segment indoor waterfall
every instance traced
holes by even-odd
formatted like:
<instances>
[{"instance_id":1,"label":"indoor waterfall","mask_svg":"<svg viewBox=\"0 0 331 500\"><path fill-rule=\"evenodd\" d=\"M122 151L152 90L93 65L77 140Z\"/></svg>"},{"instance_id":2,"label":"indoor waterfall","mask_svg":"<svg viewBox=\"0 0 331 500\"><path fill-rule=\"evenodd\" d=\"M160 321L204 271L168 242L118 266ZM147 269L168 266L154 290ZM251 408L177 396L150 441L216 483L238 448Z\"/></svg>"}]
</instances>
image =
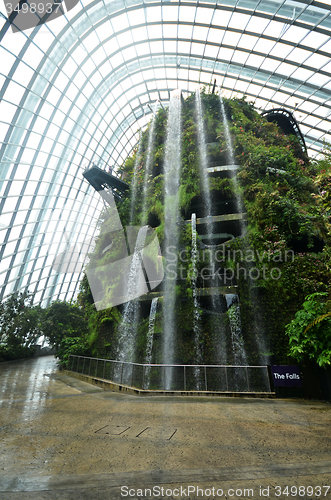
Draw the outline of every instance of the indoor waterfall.
<instances>
[{"instance_id":1,"label":"indoor waterfall","mask_svg":"<svg viewBox=\"0 0 331 500\"><path fill-rule=\"evenodd\" d=\"M209 217L211 214L211 202L209 181L207 167L208 167L207 152L203 119L203 113L202 106L201 97L199 89L197 89L195 96L196 114L198 134L199 165L203 196L204 208L205 212L203 217ZM212 234L211 233L211 224L207 222L208 235Z\"/></svg>"},{"instance_id":2,"label":"indoor waterfall","mask_svg":"<svg viewBox=\"0 0 331 500\"><path fill-rule=\"evenodd\" d=\"M227 157L228 165L235 165L233 146L231 136L230 134L228 121L226 113L223 99L220 90L220 102L221 114L225 133L227 152ZM240 195L236 194L236 207L238 213L242 213L243 209ZM235 172L233 172L232 180L233 180L235 187L235 191L238 192L238 185L237 178ZM241 232L242 236L245 233L246 229L245 225L241 223Z\"/></svg>"},{"instance_id":3,"label":"indoor waterfall","mask_svg":"<svg viewBox=\"0 0 331 500\"><path fill-rule=\"evenodd\" d=\"M228 161L231 166L235 163L234 156L233 147L229 127L228 121L225 109L224 102L221 95L221 89L219 89L220 101L221 114L223 122L224 128L227 147L227 151ZM264 338L257 332L261 332L261 328L258 328L257 324L255 324L256 337L256 341L259 353L260 363L263 364L267 364L268 362L267 357L261 353L263 353L267 351ZM236 204L237 212L240 213L244 212L240 195L236 194ZM234 184L236 193L238 193L238 182L235 173L232 177ZM246 230L246 226L241 220L241 234L245 236ZM254 302L253 294L251 293L253 284L251 279L249 285L251 300ZM257 318L254 316L254 322L257 323ZM238 301L238 309L240 314L240 307ZM257 304L255 304L255 305L257 309Z\"/></svg>"},{"instance_id":4,"label":"indoor waterfall","mask_svg":"<svg viewBox=\"0 0 331 500\"><path fill-rule=\"evenodd\" d=\"M180 299L190 305L179 305L179 290L184 286L177 281L180 274L179 257L183 249L182 235L186 226L186 238L190 238L188 228L182 218L179 196L181 179L182 115L180 90L171 94L164 137L164 154L161 173L164 184L164 238L162 242L162 252L164 260L164 277L161 290L160 309L162 313L162 337L154 336L154 330L158 298L152 299L149 313L146 352L139 352L138 327L142 317L147 319L146 305L142 301L133 300L124 304L121 323L118 328L119 337L117 361L135 362L140 357L146 365L150 365L153 357L154 362L166 365L181 364L182 353L177 352L177 342L187 342L189 334L191 344L188 364L196 365L188 373L188 384L196 390L205 390L205 374L198 366L209 362L213 364L236 365L231 386L238 390L246 383L243 374L250 355L248 345L246 354L241 321L239 298L231 281L231 286L224 280L225 266L215 260L215 252L219 252L225 238L242 236L245 232L245 224L233 230L231 224L239 219L231 215L243 212L239 195L228 197L221 195L215 199L214 180L230 179L236 190L235 159L225 107L222 97L216 98L216 105L220 106L223 123L223 139L226 143L226 164L218 163L216 167L210 167L204 123L203 101L199 91L195 94L192 113L197 142L196 174L200 179L200 190L188 212L191 216L191 255L186 262L190 273L187 279L191 299ZM131 203L131 221L135 210L136 197L135 176L144 156L144 179L141 191L142 223L147 224L149 197L153 196L149 187L155 159L155 152L159 146L155 139L156 119L155 108L145 137L146 151L142 153L140 140L135 162L133 178L133 193ZM142 278L141 261L139 251L145 243L138 236L133 256L127 288L131 291L137 289ZM165 390L176 390L179 383L176 368L169 366L160 370L162 386ZM152 367L146 366L144 370L144 387L149 389L151 382ZM123 373L123 384L129 379L132 370L129 366ZM186 326L183 320L185 308L190 311ZM229 201L232 212L225 208ZM206 270L204 274L199 274L204 265ZM204 256L200 262L200 247ZM207 137L212 141L210 130ZM215 267L219 268L220 272L215 273ZM197 228L201 237L199 243ZM211 151L214 143L210 142Z\"/></svg>"},{"instance_id":5,"label":"indoor waterfall","mask_svg":"<svg viewBox=\"0 0 331 500\"><path fill-rule=\"evenodd\" d=\"M212 204L210 190L210 184L207 170L208 166L207 149L203 118L203 111L200 92L198 88L195 95L196 116L198 135L199 165L199 169L202 191L201 193L207 221L206 225L207 239L208 244L204 244L206 251L204 254L209 256L209 262L205 264L211 267L211 273L205 286L210 287L218 287L219 283L218 276L215 277L215 270L216 266L213 249L216 247L213 244L212 209ZM221 299L219 295L212 293L211 298L211 303L212 309L210 312L215 318L215 328L218 332L215 347L217 354L218 361L224 364L227 362L226 343L224 327L219 324L216 320L217 315L221 312Z\"/></svg>"},{"instance_id":6,"label":"indoor waterfall","mask_svg":"<svg viewBox=\"0 0 331 500\"><path fill-rule=\"evenodd\" d=\"M158 302L158 297L152 299L150 310L148 330L147 336L146 357L146 365L150 365L152 361L152 355L154 335L154 331L156 315ZM145 386L148 390L150 383L150 366L146 366L145 371Z\"/></svg>"},{"instance_id":7,"label":"indoor waterfall","mask_svg":"<svg viewBox=\"0 0 331 500\"><path fill-rule=\"evenodd\" d=\"M220 102L221 114L223 122L225 134L227 150L227 161L229 165L234 165L235 163L234 158L233 147L229 129L228 121L227 118L223 99L221 94L221 90L219 88Z\"/></svg>"},{"instance_id":8,"label":"indoor waterfall","mask_svg":"<svg viewBox=\"0 0 331 500\"><path fill-rule=\"evenodd\" d=\"M233 364L238 365L245 365L247 362L247 358L246 354L243 340L242 335L242 328L241 321L239 300L238 295L234 294L227 294L225 295L228 311L229 321L231 333L231 340L233 360Z\"/></svg>"},{"instance_id":9,"label":"indoor waterfall","mask_svg":"<svg viewBox=\"0 0 331 500\"><path fill-rule=\"evenodd\" d=\"M134 362L135 360L135 355L136 339L139 322L139 303L135 300L125 302L124 306L124 310L122 314L122 319L118 329L119 335L117 361ZM145 285L145 279L142 272L140 251L143 249L146 237L147 230L147 226L144 226L138 233L130 267L128 279L125 292L126 297L135 294L139 295L139 290L143 283ZM131 368L127 367L126 370L131 372ZM126 373L124 371L123 375L125 380Z\"/></svg>"},{"instance_id":10,"label":"indoor waterfall","mask_svg":"<svg viewBox=\"0 0 331 500\"><path fill-rule=\"evenodd\" d=\"M197 283L197 263L198 255L196 234L196 214L192 213L191 219L192 239L192 249L191 253L192 269L191 284L192 282L192 292L194 308L193 327L195 343L196 355L195 353L197 363L201 363L201 352L199 348L200 322L200 317L198 296Z\"/></svg>"},{"instance_id":11,"label":"indoor waterfall","mask_svg":"<svg viewBox=\"0 0 331 500\"><path fill-rule=\"evenodd\" d=\"M132 191L130 209L130 224L132 224L134 216L134 212L136 207L137 191L137 177L138 169L140 165L141 157L141 140L142 136L140 133L137 149L134 167L133 179L132 184Z\"/></svg>"},{"instance_id":12,"label":"indoor waterfall","mask_svg":"<svg viewBox=\"0 0 331 500\"><path fill-rule=\"evenodd\" d=\"M192 241L191 259L192 263L192 271L191 282L192 286L193 308L193 330L194 336L195 358L195 363L199 365L203 363L203 358L201 350L201 318L197 286L197 274L198 276L197 267L198 252L197 245L196 218L196 214L192 213L191 219ZM202 386L201 381L201 376L200 369L196 366L195 371L196 386L197 390L200 390Z\"/></svg>"},{"instance_id":13,"label":"indoor waterfall","mask_svg":"<svg viewBox=\"0 0 331 500\"><path fill-rule=\"evenodd\" d=\"M150 179L152 166L153 150L153 146L155 135L155 121L156 119L157 101L154 106L152 117L149 127L148 140L147 154L145 168L143 190L142 211L142 215L141 219L143 224L147 223L146 203L147 201L148 184Z\"/></svg>"},{"instance_id":14,"label":"indoor waterfall","mask_svg":"<svg viewBox=\"0 0 331 500\"><path fill-rule=\"evenodd\" d=\"M169 107L167 124L165 154L164 166L165 186L165 195L164 216L165 220L164 245L166 257L172 248L177 260L179 246L179 193L181 161L181 93L178 91L172 93ZM174 364L174 359L175 331L176 331L175 318L176 291L177 261L173 262L169 259L166 266L164 281L163 322L163 363L168 364ZM171 389L173 376L173 369L167 368L165 371L165 386L167 390Z\"/></svg>"}]
</instances>

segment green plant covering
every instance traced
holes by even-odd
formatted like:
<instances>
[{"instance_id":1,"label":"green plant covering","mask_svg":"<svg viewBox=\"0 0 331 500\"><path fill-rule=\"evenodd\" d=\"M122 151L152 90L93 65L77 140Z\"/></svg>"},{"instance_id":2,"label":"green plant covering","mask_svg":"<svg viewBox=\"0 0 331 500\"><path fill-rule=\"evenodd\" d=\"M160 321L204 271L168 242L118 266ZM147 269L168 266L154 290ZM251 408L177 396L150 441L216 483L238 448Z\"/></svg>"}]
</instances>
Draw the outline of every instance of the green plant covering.
<instances>
[{"instance_id":1,"label":"green plant covering","mask_svg":"<svg viewBox=\"0 0 331 500\"><path fill-rule=\"evenodd\" d=\"M86 318L84 316L84 312L76 302L55 301L45 310L42 317L41 326L44 335L52 346L56 348L56 356L62 364L66 365L69 359L70 354L82 355L86 354L91 346L91 342L89 342L89 332Z\"/></svg>"},{"instance_id":2,"label":"green plant covering","mask_svg":"<svg viewBox=\"0 0 331 500\"><path fill-rule=\"evenodd\" d=\"M286 327L286 332L289 337L290 348L290 352L293 357L299 361L303 361L308 358L312 359L320 366L326 366L331 364L331 300L324 301L329 294L325 293L316 293L306 296L305 300L300 310L296 312L295 317Z\"/></svg>"},{"instance_id":3,"label":"green plant covering","mask_svg":"<svg viewBox=\"0 0 331 500\"><path fill-rule=\"evenodd\" d=\"M329 363L328 330L330 322L326 303L319 299L330 293L331 270L331 148L326 144L319 158L309 160L296 136L284 134L278 126L260 115L253 105L244 99L222 99L228 120L235 161L239 166L237 176L209 174L209 187L214 214L218 215L225 203L233 203L237 195L241 197L242 211L248 214L242 237L229 240L224 247L224 256L219 265L239 274L236 279L239 298L243 340L245 344L248 364L259 364L262 356L274 363L285 364L297 359L302 362L312 359L322 366ZM196 122L195 97L194 93L182 101L181 170L179 201L180 252L183 257L176 285L176 322L175 355L177 363L195 363L197 341L203 363L219 363L220 344L228 353L228 363L233 362L229 340L231 334L224 296L217 297L219 310L217 315L210 313L211 298L206 294L199 298L199 340L195 339L193 319L194 305L191 256L192 238L190 221L192 213L202 212L203 202L199 165L198 130ZM0 306L2 344L0 356L8 358L31 354L33 342L42 331L58 349L58 356L64 364L71 353L116 359L124 304L101 311L96 310L86 276L81 281L77 304L53 303L44 312L31 306L28 295L14 297ZM117 206L123 226L146 224L142 211L145 205L148 224L154 228L161 244L164 266L169 258L164 248L164 168L167 110L160 109L155 116L155 135L152 147L149 176L146 183L147 199L143 202L150 124L141 134L140 143L119 169L129 187L128 193ZM201 93L208 162L214 166L228 165L229 149L221 113L219 96L205 91ZM126 247L124 236L110 240L111 214L104 208L98 222L100 232L89 265L93 267L116 262ZM150 303L141 300L135 350L135 361L145 362ZM159 303L154 326L153 362L162 362L163 299L161 285ZM199 258L197 264L198 274L211 264L202 239L197 235ZM101 271L99 278L107 296L117 284L108 282ZM24 313L17 305L23 301L25 305ZM204 286L207 290L210 285L205 280Z\"/></svg>"},{"instance_id":4,"label":"green plant covering","mask_svg":"<svg viewBox=\"0 0 331 500\"><path fill-rule=\"evenodd\" d=\"M329 292L331 279L330 260L330 211L331 153L327 146L321 159L309 160L296 136L284 134L275 123L270 123L245 99L224 99L236 163L240 166L236 177L211 175L209 179L212 203L217 213L218 202L231 202L237 194L241 196L243 209L248 219L246 233L226 244L227 255L222 265L232 270L241 269L237 280L242 326L242 334L249 364L259 364L262 355L277 363L289 363L293 354L285 329L308 294ZM181 183L179 193L180 218L180 251L189 258L182 265L182 275L176 284L176 363L193 363L195 350L193 326L193 308L191 245L191 225L185 223L202 204L198 143L195 110L195 94L183 100L182 115ZM164 168L167 110L159 109L155 119L155 136L152 151L150 176L148 180L146 206L148 223L156 229L165 263L164 240ZM115 357L123 306L96 312L86 278L80 290L79 302L84 312L90 332L87 343L88 353L102 357ZM120 169L129 187L128 196L117 206L123 226L129 225L134 184L136 185L132 224L142 226L143 190L147 158L148 128L141 135L140 144ZM208 159L211 165L227 165L229 157L229 151L221 115L219 96L206 91L201 94ZM217 317L208 312L209 297L200 300L200 348L204 363L218 363L218 347L223 330L229 338L229 319L224 309L224 298L220 297L220 311ZM102 253L107 243L107 211L101 214L100 225L103 229L91 258L91 266L114 262L120 254L122 241L118 241L106 254ZM137 361L145 362L149 308L141 303L135 356ZM161 296L155 323L153 353L153 362L162 362L162 300ZM200 259L197 264L199 273L207 263ZM105 283L105 289L110 289L115 283ZM202 248L202 240L198 237L198 246ZM248 279L249 272L255 279Z\"/></svg>"},{"instance_id":5,"label":"green plant covering","mask_svg":"<svg viewBox=\"0 0 331 500\"><path fill-rule=\"evenodd\" d=\"M33 356L35 349L35 343L42 334L40 323L42 312L41 307L32 305L33 299L33 295L27 291L22 292L15 292L8 297L4 302L0 303L0 358L7 359L14 359Z\"/></svg>"}]
</instances>

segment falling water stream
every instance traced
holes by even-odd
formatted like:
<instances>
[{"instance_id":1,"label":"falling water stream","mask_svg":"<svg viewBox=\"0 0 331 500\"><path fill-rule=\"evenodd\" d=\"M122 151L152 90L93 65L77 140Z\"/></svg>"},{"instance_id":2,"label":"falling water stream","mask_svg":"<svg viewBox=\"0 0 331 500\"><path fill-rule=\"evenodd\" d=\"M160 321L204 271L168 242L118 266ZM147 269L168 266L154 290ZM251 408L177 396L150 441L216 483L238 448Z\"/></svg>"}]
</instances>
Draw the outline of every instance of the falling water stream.
<instances>
[{"instance_id":1,"label":"falling water stream","mask_svg":"<svg viewBox=\"0 0 331 500\"><path fill-rule=\"evenodd\" d=\"M199 365L202 364L203 359L202 355L201 346L201 318L199 301L198 297L197 282L198 271L197 270L197 266L198 254L197 245L196 218L196 214L192 213L191 219L192 241L191 259L192 263L192 274L191 278L193 302L193 328L194 336L195 358L195 363ZM196 389L199 390L202 388L200 368L196 367L194 375L195 375Z\"/></svg>"},{"instance_id":2,"label":"falling water stream","mask_svg":"<svg viewBox=\"0 0 331 500\"><path fill-rule=\"evenodd\" d=\"M122 320L119 326L119 330L118 361L135 361L134 357L134 353L139 322L139 304L135 299L125 303ZM136 241L130 269L126 295L134 294L138 291L141 278L141 261L139 253L143 246L144 232L139 232ZM149 177L151 168L154 137L155 135L155 116L156 104L152 120L149 130L148 146L143 189L143 200L142 221L146 224L146 203ZM142 134L140 136L134 169L132 194L130 216L130 222L132 223L134 215L137 193L137 181L138 171L141 161L141 140Z\"/></svg>"},{"instance_id":3,"label":"falling water stream","mask_svg":"<svg viewBox=\"0 0 331 500\"><path fill-rule=\"evenodd\" d=\"M232 362L236 365L244 365L247 363L247 359L242 334L242 329L240 313L239 297L235 294L226 294L225 296L228 310L228 314L231 334L231 348L233 360ZM224 104L221 93L220 91L220 102L221 114L223 122L227 149L227 161L228 165L235 165L233 147L229 127ZM242 211L240 196L236 195L236 202L237 212L241 213ZM237 180L235 174L233 178L236 188L237 186ZM241 235L244 231L243 225L241 228Z\"/></svg>"},{"instance_id":4,"label":"falling water stream","mask_svg":"<svg viewBox=\"0 0 331 500\"><path fill-rule=\"evenodd\" d=\"M174 91L171 96L168 113L164 165L164 245L163 254L166 258L162 311L163 315L163 364L170 365L174 364L176 339L176 281L178 269L179 241L180 229L179 196L181 161L181 96L179 91ZM216 348L216 359L224 365L228 362L227 348L232 350L231 360L234 365L247 365L247 360L242 333L239 299L238 295L230 293L225 295L230 329L230 338L226 340L226 329L221 324L222 299L217 290L218 282L211 280L203 285L212 290L210 314L215 316L214 329L218 344ZM203 113L200 92L197 90L195 103L198 137L199 162L201 189L201 195L203 202L203 217L208 218L205 225L209 244L204 246L210 249L215 248L211 244L213 235L211 214L212 210L208 171L207 149L203 121ZM119 331L118 361L134 361L134 355L139 317L138 303L133 300L125 304ZM198 366L203 363L203 355L201 349L201 313L197 285L197 268L198 252L197 247L196 214L193 212L191 219L192 243L191 257L192 269L191 282L193 302L193 325L195 362ZM151 175L156 114L154 109L149 131L143 190L142 221L146 224L148 183ZM132 259L127 288L131 291L139 289L141 278L141 264L139 252L144 244L143 232L139 232ZM154 298L151 304L145 357L147 365L151 363L154 337L154 327L158 299ZM235 165L233 149L223 100L220 94L220 104L227 146L228 164ZM141 162L141 142L139 142L134 173L131 212L131 222L134 214L137 187L136 182L137 171ZM169 391L176 387L173 368L167 366L164 370L164 388ZM201 375L197 366L194 373L197 391L201 389ZM145 368L145 387L150 388L150 367ZM236 195L238 212L242 212L240 197ZM213 252L209 251L209 265L213 267ZM170 260L169 255L177 257ZM241 378L238 374L238 385ZM236 186L235 175L233 178Z\"/></svg>"},{"instance_id":5,"label":"falling water stream","mask_svg":"<svg viewBox=\"0 0 331 500\"><path fill-rule=\"evenodd\" d=\"M223 122L227 149L227 160L229 165L234 165L235 163L233 147L231 136L230 134L228 121L226 113L223 99L220 90L220 102L221 114ZM236 195L236 208L238 213L243 213L243 208L240 195ZM238 190L238 184L236 174L235 176L235 172L232 177L234 184L236 193ZM245 233L246 227L241 222L241 232L242 236Z\"/></svg>"},{"instance_id":6,"label":"falling water stream","mask_svg":"<svg viewBox=\"0 0 331 500\"><path fill-rule=\"evenodd\" d=\"M155 134L155 125L156 117L157 103L155 103L152 119L149 127L148 142L145 170L143 189L143 195L142 222L143 224L147 223L147 199L148 185L150 178L151 174L153 153L153 149Z\"/></svg>"},{"instance_id":7,"label":"falling water stream","mask_svg":"<svg viewBox=\"0 0 331 500\"><path fill-rule=\"evenodd\" d=\"M165 185L165 204L164 208L165 216L164 246L166 256L171 247L177 258L179 247L179 193L181 161L181 96L179 91L172 93L168 113L164 167ZM176 288L177 264L168 260L165 267L164 290L163 313L163 330L164 334L163 343L163 363L168 364L173 364L174 360L175 330ZM164 385L167 390L171 389L173 378L173 371L170 367L165 370L165 378Z\"/></svg>"},{"instance_id":8,"label":"falling water stream","mask_svg":"<svg viewBox=\"0 0 331 500\"><path fill-rule=\"evenodd\" d=\"M198 255L196 234L196 214L192 213L191 219L192 239L191 262L192 260L192 277L191 275L192 292L194 308L193 315L193 327L195 343L196 357L196 362L201 364L201 352L199 348L200 324L200 316L198 295L197 284L197 278L198 274L197 269L197 263Z\"/></svg>"},{"instance_id":9,"label":"falling water stream","mask_svg":"<svg viewBox=\"0 0 331 500\"><path fill-rule=\"evenodd\" d=\"M138 170L140 165L141 157L141 140L142 136L140 133L138 146L136 155L134 169L132 185L132 194L131 198L130 215L130 224L132 224L134 216L135 206L136 208L137 188L137 178Z\"/></svg>"},{"instance_id":10,"label":"falling water stream","mask_svg":"<svg viewBox=\"0 0 331 500\"><path fill-rule=\"evenodd\" d=\"M150 311L147 337L146 356L146 363L147 365L151 364L152 359L152 355L154 335L154 331L156 315L158 302L158 297L152 299ZM149 389L150 381L150 371L151 367L147 366L145 370L145 388Z\"/></svg>"},{"instance_id":11,"label":"falling water stream","mask_svg":"<svg viewBox=\"0 0 331 500\"><path fill-rule=\"evenodd\" d=\"M242 326L241 321L239 300L238 295L234 294L227 294L225 295L228 311L229 321L230 325L231 337L232 350L233 360L233 364L238 365L245 365L247 362L247 358L244 346L244 342L242 336Z\"/></svg>"},{"instance_id":12,"label":"falling water stream","mask_svg":"<svg viewBox=\"0 0 331 500\"><path fill-rule=\"evenodd\" d=\"M246 364L247 360L243 342L241 335L241 328L240 311L239 298L237 298L235 304L231 298L233 305L228 310L229 314L230 326L232 338L233 352L235 364ZM225 136L227 147L229 165L235 164L233 148L229 127L224 104L221 94L221 90L219 88L221 114L224 126ZM268 360L260 354L267 351L264 339L259 333L262 330L255 325L256 339L261 364L268 364ZM240 213L244 211L240 195L236 194L236 204L237 212ZM238 183L235 173L232 178L236 192L238 192ZM245 235L246 231L246 227L242 221L241 223L241 236ZM252 283L249 281L249 289L252 290ZM251 300L254 301L253 294L251 294ZM228 297L232 297L230 296L232 295L226 296L228 303ZM257 319L254 318L255 324Z\"/></svg>"},{"instance_id":13,"label":"falling water stream","mask_svg":"<svg viewBox=\"0 0 331 500\"><path fill-rule=\"evenodd\" d=\"M201 96L198 88L195 95L195 101L197 122L198 136L199 164L200 172L200 176L202 187L204 207L205 212L204 216L208 218L211 214L211 202L209 180L207 168L208 166L207 154L207 150L205 136L203 118L203 112L202 107ZM207 222L208 235L211 234L211 224Z\"/></svg>"},{"instance_id":14,"label":"falling water stream","mask_svg":"<svg viewBox=\"0 0 331 500\"><path fill-rule=\"evenodd\" d=\"M225 296L228 309L228 314L231 336L232 364L239 365L233 372L233 388L237 391L243 390L247 383L246 374L240 366L247 365L247 358L245 350L244 343L242 336L242 328L240 311L239 298L237 294L226 294Z\"/></svg>"},{"instance_id":15,"label":"falling water stream","mask_svg":"<svg viewBox=\"0 0 331 500\"><path fill-rule=\"evenodd\" d=\"M234 156L232 142L229 130L229 127L227 118L223 99L221 93L220 89L219 89L221 113L224 127L226 141L227 149L227 155L228 159L227 160L229 165L235 165Z\"/></svg>"},{"instance_id":16,"label":"falling water stream","mask_svg":"<svg viewBox=\"0 0 331 500\"><path fill-rule=\"evenodd\" d=\"M137 330L139 322L139 302L132 300L125 303L121 322L118 330L119 334L118 351L118 361L129 362L135 362L134 356L135 352ZM125 296L128 297L136 294L138 296L142 285L145 281L141 266L141 255L140 253L144 246L147 232L147 226L144 226L138 233L132 258L125 292ZM125 380L127 374L124 371L123 380ZM129 366L124 370L132 370Z\"/></svg>"},{"instance_id":17,"label":"falling water stream","mask_svg":"<svg viewBox=\"0 0 331 500\"><path fill-rule=\"evenodd\" d=\"M207 150L203 119L203 113L201 97L199 89L196 92L195 102L196 110L196 115L198 134L199 165L201 184L201 193L205 210L205 214L207 218L206 231L209 244L205 245L206 249L205 255L209 255L209 261L204 264L211 269L211 275L204 286L213 288L219 286L218 277L214 278L216 266L213 249L212 240L213 233L211 213L211 199L208 172ZM218 332L215 348L218 361L224 364L227 362L225 331L215 319L215 328ZM218 293L212 293L211 298L211 314L215 316L221 312L221 299ZM210 216L210 221L208 220Z\"/></svg>"},{"instance_id":18,"label":"falling water stream","mask_svg":"<svg viewBox=\"0 0 331 500\"><path fill-rule=\"evenodd\" d=\"M158 297L152 299L150 311L149 322L147 338L146 357L146 364L150 364L152 359L152 352L153 344L154 330L156 314L158 301Z\"/></svg>"}]
</instances>

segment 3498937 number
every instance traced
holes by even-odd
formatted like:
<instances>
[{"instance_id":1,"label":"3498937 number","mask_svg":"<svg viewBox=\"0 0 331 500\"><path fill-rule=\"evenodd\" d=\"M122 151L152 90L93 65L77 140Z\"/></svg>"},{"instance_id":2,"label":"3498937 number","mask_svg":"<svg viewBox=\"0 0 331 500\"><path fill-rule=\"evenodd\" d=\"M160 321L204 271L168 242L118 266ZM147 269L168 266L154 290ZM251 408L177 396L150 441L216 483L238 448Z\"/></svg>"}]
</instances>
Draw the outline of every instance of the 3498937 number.
<instances>
[{"instance_id":1,"label":"3498937 number","mask_svg":"<svg viewBox=\"0 0 331 500\"><path fill-rule=\"evenodd\" d=\"M38 3L24 3L22 4L18 3L14 8L12 3L5 3L6 9L8 14L15 12L19 13L20 12L25 13L29 12L32 13L36 13L39 15L49 14L53 12L57 13L58 10L62 3L62 2L47 3ZM55 7L53 10L53 6Z\"/></svg>"},{"instance_id":2,"label":"3498937 number","mask_svg":"<svg viewBox=\"0 0 331 500\"><path fill-rule=\"evenodd\" d=\"M275 496L277 497L284 496L303 497L307 495L309 496L322 497L326 497L330 490L330 486L285 486L287 487L275 486Z\"/></svg>"}]
</instances>

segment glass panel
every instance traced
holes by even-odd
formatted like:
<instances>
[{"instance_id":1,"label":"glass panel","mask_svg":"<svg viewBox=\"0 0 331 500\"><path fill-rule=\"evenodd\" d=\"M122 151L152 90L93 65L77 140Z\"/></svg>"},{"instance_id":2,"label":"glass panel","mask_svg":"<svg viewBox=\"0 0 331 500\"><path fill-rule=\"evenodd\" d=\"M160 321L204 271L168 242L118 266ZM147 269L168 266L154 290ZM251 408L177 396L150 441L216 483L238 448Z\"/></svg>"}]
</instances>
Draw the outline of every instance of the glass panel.
<instances>
[{"instance_id":1,"label":"glass panel","mask_svg":"<svg viewBox=\"0 0 331 500\"><path fill-rule=\"evenodd\" d=\"M168 102L169 91L178 85L187 91L195 91L197 81L209 83L212 70L219 80L222 76L229 95L246 93L263 105L270 99L268 106L282 102L287 106L301 108L300 120L306 123L307 142L311 144L331 127L328 121L320 122L330 111L326 108L331 85L329 76L319 74L320 67L331 73L329 58L329 36L310 30L312 23L326 29L331 29L330 18L322 19L327 9L289 0L283 2L235 0L213 3L213 8L207 8L201 4L141 4L136 0L113 2L97 3L85 12L86 3L69 12L67 17L50 23L37 33L6 34L0 47L1 73L0 82L2 86L25 43L27 49L12 76L0 105L0 139L4 144L4 179L8 179L14 169L9 163L19 155L19 147L27 139L15 179L6 201L0 220L5 227L15 218L15 225L10 236L10 244L14 244L29 207L34 203L29 222L41 219L38 225L29 224L25 232L47 231L46 239L34 238L32 255L37 255L39 245L44 241L41 255L48 251L47 243L63 237L63 230L82 232L94 221L102 207L100 200L76 170L76 165L86 165L92 158L99 157L113 164L120 163L137 142L137 129L146 126L147 120L142 111L144 104L159 97ZM289 23L300 14L298 21L307 24L309 29L251 15L253 8L270 16L276 14ZM17 214L12 215L34 159L37 165L32 168ZM50 269L43 266L44 259L39 260L45 282L39 282L38 287L45 286ZM68 275L65 279L71 294L75 287L77 276ZM292 66L291 62L310 66L314 71ZM180 70L175 68L178 58L177 49L182 55ZM72 225L76 218L84 223L82 229ZM5 143L9 126L11 146ZM21 101L22 108L16 116L16 105ZM269 52L278 59L264 59ZM114 32L120 33L101 46ZM325 54L313 54L320 46ZM3 194L6 183L0 180L0 187ZM30 242L26 237L21 243L22 248ZM137 9L126 12L130 5L137 5ZM24 103L22 99L27 87L29 92ZM134 27L133 31L119 32L130 26ZM75 22L71 26L67 20L75 17ZM234 7L248 13L233 12ZM38 198L33 203L33 194L38 192ZM259 38L261 33L273 39ZM206 39L214 44L205 46ZM182 41L176 42L177 32ZM34 75L36 67L41 75ZM100 70L95 67L104 62ZM317 116L308 116L313 111ZM192 39L202 43L192 43ZM273 86L274 90L263 86Z\"/></svg>"}]
</instances>

